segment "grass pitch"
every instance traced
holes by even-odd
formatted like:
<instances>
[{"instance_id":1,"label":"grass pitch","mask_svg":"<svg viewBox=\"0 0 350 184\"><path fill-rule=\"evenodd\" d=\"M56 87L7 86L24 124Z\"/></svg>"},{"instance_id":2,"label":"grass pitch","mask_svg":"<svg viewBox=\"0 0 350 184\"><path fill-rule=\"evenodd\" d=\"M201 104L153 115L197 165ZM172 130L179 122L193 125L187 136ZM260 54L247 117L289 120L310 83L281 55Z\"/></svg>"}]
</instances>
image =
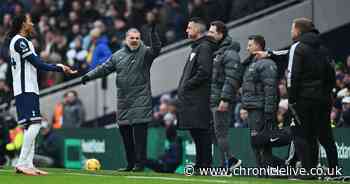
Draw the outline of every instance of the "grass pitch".
<instances>
[{"instance_id":1,"label":"grass pitch","mask_svg":"<svg viewBox=\"0 0 350 184\"><path fill-rule=\"evenodd\" d=\"M193 184L211 184L209 183L218 184L289 184L315 184L319 183L334 184L340 182L329 182L313 180L314 181L294 181L286 179L267 179L252 177L240 177L236 176L230 177L221 177L199 176L187 176L176 174L162 174L151 172L136 173L130 172L122 172L104 170L95 172L92 172L80 170L52 169L43 169L49 172L49 175L45 176L27 176L16 174L12 168L4 168L0 170L0 184Z\"/></svg>"}]
</instances>

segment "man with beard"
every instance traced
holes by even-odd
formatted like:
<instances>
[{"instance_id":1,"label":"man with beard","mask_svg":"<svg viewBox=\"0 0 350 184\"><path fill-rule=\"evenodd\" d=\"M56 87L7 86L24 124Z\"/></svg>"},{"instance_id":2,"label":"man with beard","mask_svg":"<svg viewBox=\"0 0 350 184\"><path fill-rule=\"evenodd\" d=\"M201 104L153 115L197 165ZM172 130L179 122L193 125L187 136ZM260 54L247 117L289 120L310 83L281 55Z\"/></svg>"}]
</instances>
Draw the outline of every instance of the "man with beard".
<instances>
[{"instance_id":1,"label":"man with beard","mask_svg":"<svg viewBox=\"0 0 350 184\"><path fill-rule=\"evenodd\" d=\"M128 164L126 168L118 170L121 171L144 171L144 162L147 158L146 151L147 141L147 123L152 121L152 99L150 79L150 72L151 66L155 58L160 54L161 44L154 24L152 24L148 36L150 36L150 46L148 47L142 43L140 31L134 28L129 29L126 34L126 43L123 48L116 52L103 64L99 66L82 77L83 84L90 80L105 76L113 72L117 73L116 83L117 91L117 121L121 135L123 139Z\"/></svg>"},{"instance_id":2,"label":"man with beard","mask_svg":"<svg viewBox=\"0 0 350 184\"><path fill-rule=\"evenodd\" d=\"M211 24L207 35L215 39L219 46L218 50L214 52L213 71L211 81L211 86L210 103L213 117L215 134L221 153L221 163L223 167L233 169L241 165L241 161L234 157L230 149L228 136L232 115L231 113L232 109L232 105L236 96L237 91L238 91L242 75L242 66L240 62L240 57L238 53L240 50L240 46L238 42L234 42L227 32L227 29L224 23L220 21L213 21Z\"/></svg>"}]
</instances>

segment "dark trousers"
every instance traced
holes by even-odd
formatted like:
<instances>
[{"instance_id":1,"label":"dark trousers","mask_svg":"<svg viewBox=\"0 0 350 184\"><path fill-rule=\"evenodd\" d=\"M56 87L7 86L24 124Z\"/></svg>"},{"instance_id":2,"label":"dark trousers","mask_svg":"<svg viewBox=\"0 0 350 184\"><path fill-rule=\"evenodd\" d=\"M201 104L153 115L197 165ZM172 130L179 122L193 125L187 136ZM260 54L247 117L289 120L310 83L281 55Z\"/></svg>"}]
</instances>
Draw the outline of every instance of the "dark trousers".
<instances>
[{"instance_id":1,"label":"dark trousers","mask_svg":"<svg viewBox=\"0 0 350 184\"><path fill-rule=\"evenodd\" d=\"M276 134L276 137L270 135L272 131L272 122L265 122L264 117L264 112L259 109L248 109L248 124L250 129L251 139L251 143L252 149L256 159L256 165L260 168L269 166L274 167L278 166L281 167L285 166L285 161L277 157L272 154L272 148L275 142L274 139L277 141L277 139L282 140L282 136ZM273 141L271 143L271 137Z\"/></svg>"},{"instance_id":2,"label":"dark trousers","mask_svg":"<svg viewBox=\"0 0 350 184\"><path fill-rule=\"evenodd\" d=\"M210 129L190 129L190 133L195 143L196 151L196 167L207 168L205 167L210 167L212 162L212 144L211 133Z\"/></svg>"},{"instance_id":3,"label":"dark trousers","mask_svg":"<svg viewBox=\"0 0 350 184\"><path fill-rule=\"evenodd\" d=\"M334 139L330 123L330 106L328 103L324 103L317 101L301 100L296 103L296 111L299 118L301 122L300 126L297 122L292 128L293 137L295 146L295 150L298 157L301 160L303 168L310 169L317 166L319 149L318 142L325 148L327 156L329 168L334 168L338 165L338 161L337 150Z\"/></svg>"},{"instance_id":4,"label":"dark trousers","mask_svg":"<svg viewBox=\"0 0 350 184\"><path fill-rule=\"evenodd\" d=\"M143 124L129 125L123 125L119 127L120 132L123 140L124 146L126 152L126 156L128 164L127 168L132 168L135 166L139 167L143 167L145 162L147 158L147 123L141 123Z\"/></svg>"},{"instance_id":5,"label":"dark trousers","mask_svg":"<svg viewBox=\"0 0 350 184\"><path fill-rule=\"evenodd\" d=\"M229 131L231 120L231 115L230 111L226 112L221 112L217 110L217 107L211 109L213 117L214 125L214 129L215 135L217 142L217 144L220 150L221 154L221 162L222 164L231 157L233 156L230 149L229 142Z\"/></svg>"}]
</instances>

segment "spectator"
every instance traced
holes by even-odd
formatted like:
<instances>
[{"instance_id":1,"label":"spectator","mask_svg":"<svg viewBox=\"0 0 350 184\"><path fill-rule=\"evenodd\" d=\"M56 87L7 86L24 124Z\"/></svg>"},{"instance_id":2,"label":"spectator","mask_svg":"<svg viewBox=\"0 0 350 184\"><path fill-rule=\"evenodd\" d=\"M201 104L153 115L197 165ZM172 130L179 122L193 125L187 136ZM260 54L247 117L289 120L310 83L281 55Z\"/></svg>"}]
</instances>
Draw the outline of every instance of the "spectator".
<instances>
[{"instance_id":1,"label":"spectator","mask_svg":"<svg viewBox=\"0 0 350 184\"><path fill-rule=\"evenodd\" d=\"M169 100L168 107L168 112L165 114L163 119L165 126L172 125L177 125L176 109L176 105L175 100L171 100L170 102Z\"/></svg>"},{"instance_id":2,"label":"spectator","mask_svg":"<svg viewBox=\"0 0 350 184\"><path fill-rule=\"evenodd\" d=\"M337 94L337 98L343 98L347 96L350 96L350 82L346 82L346 83L344 82L343 88L339 90Z\"/></svg>"},{"instance_id":3,"label":"spectator","mask_svg":"<svg viewBox=\"0 0 350 184\"><path fill-rule=\"evenodd\" d=\"M131 14L128 16L127 17L130 27L134 27L138 29L140 29L143 24L144 26L145 22L145 16L144 2L142 1L134 1L132 5Z\"/></svg>"},{"instance_id":4,"label":"spectator","mask_svg":"<svg viewBox=\"0 0 350 184\"><path fill-rule=\"evenodd\" d=\"M234 128L248 128L248 124L247 120L248 116L248 111L242 108L241 108L239 112L240 115L239 118L240 116L239 120L234 123Z\"/></svg>"},{"instance_id":5,"label":"spectator","mask_svg":"<svg viewBox=\"0 0 350 184\"><path fill-rule=\"evenodd\" d=\"M0 79L0 109L5 108L5 110L8 110L11 106L12 93L8 86L7 85L5 80L4 79Z\"/></svg>"},{"instance_id":6,"label":"spectator","mask_svg":"<svg viewBox=\"0 0 350 184\"><path fill-rule=\"evenodd\" d=\"M8 66L8 62L7 64L4 59L1 57L0 58L0 80L6 80L7 76L8 68L9 70Z\"/></svg>"},{"instance_id":7,"label":"spectator","mask_svg":"<svg viewBox=\"0 0 350 184\"><path fill-rule=\"evenodd\" d=\"M3 28L7 30L10 29L12 20L12 18L10 14L5 14L3 18L3 23L2 21Z\"/></svg>"},{"instance_id":8,"label":"spectator","mask_svg":"<svg viewBox=\"0 0 350 184\"><path fill-rule=\"evenodd\" d=\"M112 51L113 52L114 52L120 49L122 46L123 41L125 37L125 32L128 30L127 25L125 20L121 18L118 18L114 20L113 25L114 26L109 34L111 38L110 41L110 47Z\"/></svg>"},{"instance_id":9,"label":"spectator","mask_svg":"<svg viewBox=\"0 0 350 184\"><path fill-rule=\"evenodd\" d=\"M46 46L40 54L43 59L49 63L54 64L60 63L61 62L65 60L65 55L67 48L67 39L58 32L49 30L46 34L45 37L45 44ZM63 78L62 74L58 73L50 72L48 72L44 74L44 80L42 84L43 86L48 87L52 86L60 82Z\"/></svg>"},{"instance_id":10,"label":"spectator","mask_svg":"<svg viewBox=\"0 0 350 184\"><path fill-rule=\"evenodd\" d=\"M18 126L16 128L16 121L13 127L7 127L9 131L8 132L8 141L6 145L6 150L5 152L6 154L9 158L11 165L17 160L23 144L24 132L22 128Z\"/></svg>"},{"instance_id":11,"label":"spectator","mask_svg":"<svg viewBox=\"0 0 350 184\"><path fill-rule=\"evenodd\" d=\"M330 123L332 128L335 128L337 126L338 118L338 112L334 107L331 112L330 117L331 122Z\"/></svg>"},{"instance_id":12,"label":"spectator","mask_svg":"<svg viewBox=\"0 0 350 184\"><path fill-rule=\"evenodd\" d=\"M67 94L69 93L65 93L63 96L63 101L61 102L60 100L59 102L55 104L54 110L54 114L52 120L52 128L57 129L58 129L62 128L63 122L63 113L64 109L63 111L64 103L65 105L68 101L68 96Z\"/></svg>"},{"instance_id":13,"label":"spectator","mask_svg":"<svg viewBox=\"0 0 350 184\"><path fill-rule=\"evenodd\" d=\"M90 67L89 69L92 70L98 66L99 65L105 62L112 54L112 53L108 45L108 40L106 36L104 35L101 36L101 30L100 28L96 28L92 30L91 34L92 44L93 44L91 48L89 49L93 49Z\"/></svg>"},{"instance_id":14,"label":"spectator","mask_svg":"<svg viewBox=\"0 0 350 184\"><path fill-rule=\"evenodd\" d=\"M168 105L171 100L171 98L170 94L163 94L160 98L160 102L159 107L155 108L153 115L153 118L157 121L162 121L164 116L168 111Z\"/></svg>"},{"instance_id":15,"label":"spectator","mask_svg":"<svg viewBox=\"0 0 350 184\"><path fill-rule=\"evenodd\" d=\"M77 92L75 91L70 91L68 92L67 93L67 97L66 102L63 106L63 123L62 128L76 128L81 127L85 120L85 110L84 106L78 96Z\"/></svg>"},{"instance_id":16,"label":"spectator","mask_svg":"<svg viewBox=\"0 0 350 184\"><path fill-rule=\"evenodd\" d=\"M88 52L82 48L82 39L80 36L75 38L74 43L71 44L71 48L66 54L67 60L67 64L71 67L77 70L78 70L78 75L82 75L86 73L88 70L88 65L86 61L86 59Z\"/></svg>"},{"instance_id":17,"label":"spectator","mask_svg":"<svg viewBox=\"0 0 350 184\"><path fill-rule=\"evenodd\" d=\"M337 92L344 88L344 81L343 83L344 76L343 72L340 70L336 70L336 92Z\"/></svg>"},{"instance_id":18,"label":"spectator","mask_svg":"<svg viewBox=\"0 0 350 184\"><path fill-rule=\"evenodd\" d=\"M338 127L346 127L346 128L350 127L350 97L344 97L342 100L342 113L340 121Z\"/></svg>"},{"instance_id":19,"label":"spectator","mask_svg":"<svg viewBox=\"0 0 350 184\"><path fill-rule=\"evenodd\" d=\"M346 61L346 71L349 75L350 71L350 55L348 55Z\"/></svg>"},{"instance_id":20,"label":"spectator","mask_svg":"<svg viewBox=\"0 0 350 184\"><path fill-rule=\"evenodd\" d=\"M88 0L84 2L84 6L82 14L83 20L84 18L84 23L94 22L95 21L100 18L100 15L98 11L93 8L92 1L90 0Z\"/></svg>"},{"instance_id":21,"label":"spectator","mask_svg":"<svg viewBox=\"0 0 350 184\"><path fill-rule=\"evenodd\" d=\"M6 145L13 143L14 143L13 138L13 136L10 136L10 132L14 130L11 129L15 129L17 125L16 119L11 115L8 113L1 113L0 116L0 167L4 165L6 162L7 161L6 156L14 157L15 152L19 150L22 142L18 142L21 144L13 144L9 147ZM12 154L8 151L14 151ZM14 149L10 150L9 149L10 147Z\"/></svg>"},{"instance_id":22,"label":"spectator","mask_svg":"<svg viewBox=\"0 0 350 184\"><path fill-rule=\"evenodd\" d=\"M167 0L159 11L161 24L162 24L162 28L161 28L165 34L166 43L169 44L184 37L185 36L183 30L185 26L186 16L187 12L183 12L180 3L180 1L174 0Z\"/></svg>"},{"instance_id":23,"label":"spectator","mask_svg":"<svg viewBox=\"0 0 350 184\"><path fill-rule=\"evenodd\" d=\"M159 157L158 160L148 159L145 162L145 167L147 167L157 172L169 173L173 173L180 164L182 160L182 143L181 139L177 136L176 127L176 126L172 124L169 124L165 126L166 136L166 146L164 154Z\"/></svg>"},{"instance_id":24,"label":"spectator","mask_svg":"<svg viewBox=\"0 0 350 184\"><path fill-rule=\"evenodd\" d=\"M208 13L207 11L204 3L203 0L193 0L193 2L188 4L188 8L190 17L197 17L201 18L204 22L208 23Z\"/></svg>"}]
</instances>

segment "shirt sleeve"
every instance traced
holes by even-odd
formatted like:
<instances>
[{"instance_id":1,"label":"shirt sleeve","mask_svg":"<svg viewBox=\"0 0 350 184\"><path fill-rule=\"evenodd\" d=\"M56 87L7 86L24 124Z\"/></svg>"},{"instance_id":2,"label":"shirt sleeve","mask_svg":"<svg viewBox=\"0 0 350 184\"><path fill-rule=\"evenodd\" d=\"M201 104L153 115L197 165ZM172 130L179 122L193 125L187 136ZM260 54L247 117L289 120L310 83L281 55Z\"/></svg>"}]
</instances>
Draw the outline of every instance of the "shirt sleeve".
<instances>
[{"instance_id":1,"label":"shirt sleeve","mask_svg":"<svg viewBox=\"0 0 350 184\"><path fill-rule=\"evenodd\" d=\"M27 40L23 38L19 38L21 39L18 39L15 43L14 47L16 52L20 54L21 58L25 58L33 54L32 50L30 49L29 44Z\"/></svg>"},{"instance_id":2,"label":"shirt sleeve","mask_svg":"<svg viewBox=\"0 0 350 184\"><path fill-rule=\"evenodd\" d=\"M59 72L63 72L63 69L54 64L48 64L42 61L39 57L40 56L35 56L34 54L30 54L30 55L26 57L27 62L28 61L38 69L40 70L49 71Z\"/></svg>"}]
</instances>

